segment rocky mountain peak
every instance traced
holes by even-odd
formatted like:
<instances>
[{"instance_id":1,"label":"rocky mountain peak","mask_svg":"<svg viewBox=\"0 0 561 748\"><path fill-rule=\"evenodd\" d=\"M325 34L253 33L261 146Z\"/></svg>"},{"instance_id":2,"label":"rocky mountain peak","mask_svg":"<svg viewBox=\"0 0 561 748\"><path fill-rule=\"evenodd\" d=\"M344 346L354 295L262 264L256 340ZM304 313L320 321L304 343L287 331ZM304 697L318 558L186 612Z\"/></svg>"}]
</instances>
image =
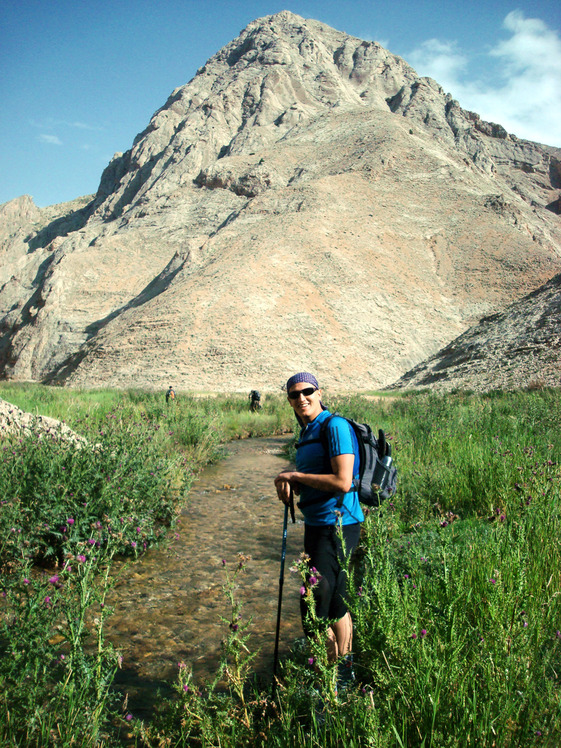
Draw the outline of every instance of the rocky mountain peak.
<instances>
[{"instance_id":1,"label":"rocky mountain peak","mask_svg":"<svg viewBox=\"0 0 561 748\"><path fill-rule=\"evenodd\" d=\"M23 198L0 209L0 252L6 261L0 269L0 372L5 376L88 386L156 386L171 377L179 389L270 389L293 368L321 371L324 383L368 389L390 383L486 315L500 311L561 271L561 230L557 212L561 151L518 139L464 109L433 80L419 77L407 63L379 46L285 11L254 21L206 63L189 82L175 90L124 154L116 154L104 171L95 198L39 210Z\"/></svg>"},{"instance_id":2,"label":"rocky mountain peak","mask_svg":"<svg viewBox=\"0 0 561 748\"><path fill-rule=\"evenodd\" d=\"M189 83L175 90L144 131L137 136L131 151L113 159L103 176L97 198L98 210L104 218L115 217L155 187L164 168L168 176L178 165L181 175L172 185L181 187L188 178L194 179L210 165L227 156L249 155L280 141L300 126L330 109L378 107L388 111L387 97L394 97L403 86L411 87L418 78L411 67L376 43L362 41L315 21L309 21L287 11L251 22L239 36L210 59Z\"/></svg>"}]
</instances>

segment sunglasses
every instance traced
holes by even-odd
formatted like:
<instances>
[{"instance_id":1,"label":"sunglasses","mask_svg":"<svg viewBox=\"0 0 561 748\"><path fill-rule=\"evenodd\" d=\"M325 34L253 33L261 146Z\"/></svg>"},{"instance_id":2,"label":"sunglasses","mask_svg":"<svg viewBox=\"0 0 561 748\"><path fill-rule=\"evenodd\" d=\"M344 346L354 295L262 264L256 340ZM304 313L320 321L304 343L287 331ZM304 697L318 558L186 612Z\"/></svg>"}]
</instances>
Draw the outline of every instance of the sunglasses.
<instances>
[{"instance_id":1,"label":"sunglasses","mask_svg":"<svg viewBox=\"0 0 561 748\"><path fill-rule=\"evenodd\" d=\"M301 394L305 397L311 396L318 389L314 387L309 387L297 391L293 391L288 393L288 398L295 400L299 398Z\"/></svg>"}]
</instances>

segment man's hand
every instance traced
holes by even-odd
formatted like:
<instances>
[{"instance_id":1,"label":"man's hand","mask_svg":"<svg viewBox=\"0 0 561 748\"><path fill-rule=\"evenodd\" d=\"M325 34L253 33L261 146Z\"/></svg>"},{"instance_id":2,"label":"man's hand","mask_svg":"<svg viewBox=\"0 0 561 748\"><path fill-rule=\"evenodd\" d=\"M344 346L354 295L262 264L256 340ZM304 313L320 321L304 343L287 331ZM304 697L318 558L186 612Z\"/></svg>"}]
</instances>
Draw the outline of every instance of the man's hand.
<instances>
[{"instance_id":1,"label":"man's hand","mask_svg":"<svg viewBox=\"0 0 561 748\"><path fill-rule=\"evenodd\" d=\"M275 485L277 492L278 497L283 503L288 505L290 501L291 495L291 472L283 472L278 475L275 479Z\"/></svg>"}]
</instances>

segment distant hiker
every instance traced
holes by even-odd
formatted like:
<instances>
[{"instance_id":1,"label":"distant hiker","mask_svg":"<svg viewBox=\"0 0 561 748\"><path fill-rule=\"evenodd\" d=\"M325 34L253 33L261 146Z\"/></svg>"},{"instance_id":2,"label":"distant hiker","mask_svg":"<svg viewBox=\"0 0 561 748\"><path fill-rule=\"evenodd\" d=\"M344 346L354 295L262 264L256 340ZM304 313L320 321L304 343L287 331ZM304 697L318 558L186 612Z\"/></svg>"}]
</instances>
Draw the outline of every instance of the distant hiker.
<instances>
[{"instance_id":1,"label":"distant hiker","mask_svg":"<svg viewBox=\"0 0 561 748\"><path fill-rule=\"evenodd\" d=\"M249 395L250 401L250 409L252 413L258 410L262 407L260 402L261 398L260 392L256 390L252 390Z\"/></svg>"},{"instance_id":2,"label":"distant hiker","mask_svg":"<svg viewBox=\"0 0 561 748\"><path fill-rule=\"evenodd\" d=\"M172 386L169 386L168 391L167 389L165 397L166 399L166 403L169 404L171 400L173 402L175 399L175 394L174 390Z\"/></svg>"},{"instance_id":3,"label":"distant hiker","mask_svg":"<svg viewBox=\"0 0 561 748\"><path fill-rule=\"evenodd\" d=\"M317 379L307 371L291 376L286 385L287 395L301 429L296 454L296 468L283 471L274 479L278 498L286 504L290 501L291 491L300 496L298 506L305 518L304 551L310 558L310 574L308 578L311 585L318 617L335 622L327 628L329 660L338 662L338 681L341 689L354 678L352 666L352 645L353 623L345 601L346 591L346 575L341 563L343 556L343 538L346 557L350 556L358 544L361 524L364 517L353 481L359 474L358 442L353 430L345 419L336 415L332 417L321 401L321 392ZM301 596L301 610L304 632L308 635L306 624L307 607L305 598ZM327 453L320 438L321 423L327 420Z\"/></svg>"}]
</instances>

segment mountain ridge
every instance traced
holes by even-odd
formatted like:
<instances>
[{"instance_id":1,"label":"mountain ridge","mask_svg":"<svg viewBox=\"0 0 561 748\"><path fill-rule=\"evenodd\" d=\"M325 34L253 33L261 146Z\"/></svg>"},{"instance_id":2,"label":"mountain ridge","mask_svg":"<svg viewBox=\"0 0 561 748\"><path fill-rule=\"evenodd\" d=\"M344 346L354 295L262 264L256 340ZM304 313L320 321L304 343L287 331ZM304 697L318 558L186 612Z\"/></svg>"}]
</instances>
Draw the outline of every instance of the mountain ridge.
<instances>
[{"instance_id":1,"label":"mountain ridge","mask_svg":"<svg viewBox=\"0 0 561 748\"><path fill-rule=\"evenodd\" d=\"M487 314L494 313L540 286L561 270L561 230L553 206L561 181L560 151L509 136L504 129L462 109L434 80L418 77L412 67L383 48L283 11L253 22L203 66L191 81L175 90L124 154L116 155L104 171L96 197L46 213L21 198L0 208L0 371L3 377L49 381L74 386L160 386L165 379L187 389L251 389L256 380L262 390L274 389L292 367L324 371L326 382L367 389L389 384Z\"/></svg>"}]
</instances>

